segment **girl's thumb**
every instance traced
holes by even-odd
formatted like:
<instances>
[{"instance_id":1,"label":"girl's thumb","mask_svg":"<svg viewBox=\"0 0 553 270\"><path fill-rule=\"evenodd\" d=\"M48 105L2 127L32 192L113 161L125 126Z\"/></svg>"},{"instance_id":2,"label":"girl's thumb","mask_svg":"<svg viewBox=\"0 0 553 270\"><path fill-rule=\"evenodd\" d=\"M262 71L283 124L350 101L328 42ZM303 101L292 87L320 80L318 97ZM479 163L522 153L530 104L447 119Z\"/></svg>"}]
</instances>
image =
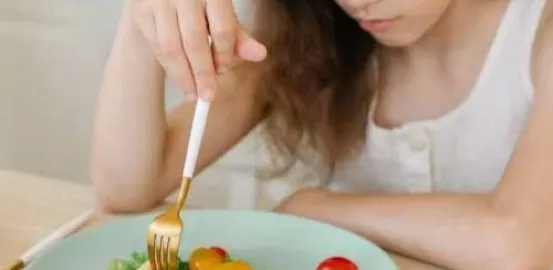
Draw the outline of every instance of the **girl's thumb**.
<instances>
[{"instance_id":1,"label":"girl's thumb","mask_svg":"<svg viewBox=\"0 0 553 270\"><path fill-rule=\"evenodd\" d=\"M238 35L235 50L236 48L236 55L240 58L244 60L255 62L263 61L267 55L267 50L265 46L254 39L247 33L242 29L241 29Z\"/></svg>"}]
</instances>

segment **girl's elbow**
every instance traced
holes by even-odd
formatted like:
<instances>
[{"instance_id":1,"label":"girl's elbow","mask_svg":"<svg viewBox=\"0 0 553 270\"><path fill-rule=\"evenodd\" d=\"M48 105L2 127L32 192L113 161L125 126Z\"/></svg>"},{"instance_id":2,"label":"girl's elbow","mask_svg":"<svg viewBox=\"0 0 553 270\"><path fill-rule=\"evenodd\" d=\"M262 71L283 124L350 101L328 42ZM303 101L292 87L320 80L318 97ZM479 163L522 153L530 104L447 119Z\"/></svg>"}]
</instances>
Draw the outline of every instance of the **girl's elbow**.
<instances>
[{"instance_id":1,"label":"girl's elbow","mask_svg":"<svg viewBox=\"0 0 553 270\"><path fill-rule=\"evenodd\" d=\"M501 224L502 229L499 229L496 239L496 244L497 250L492 251L493 262L493 266L491 270L550 270L553 265L553 253L550 252L553 239L546 239L552 236L549 232L545 235L540 233L551 229L538 228L537 226L525 226L521 219L511 218Z\"/></svg>"},{"instance_id":2,"label":"girl's elbow","mask_svg":"<svg viewBox=\"0 0 553 270\"><path fill-rule=\"evenodd\" d=\"M159 202L153 189L142 187L135 181L130 180L125 182L124 177L119 177L112 173L107 173L103 170L99 168L94 168L91 179L94 192L95 202L98 210L107 213L133 213L147 211L155 207ZM128 184L130 183L137 183L135 184Z\"/></svg>"},{"instance_id":3,"label":"girl's elbow","mask_svg":"<svg viewBox=\"0 0 553 270\"><path fill-rule=\"evenodd\" d=\"M520 250L519 254L511 254L505 258L497 261L493 264L493 268L488 270L550 270L552 265L541 259L537 256L529 254L525 254L526 252Z\"/></svg>"},{"instance_id":4,"label":"girl's elbow","mask_svg":"<svg viewBox=\"0 0 553 270\"><path fill-rule=\"evenodd\" d=\"M140 198L135 196L127 196L119 194L96 192L96 206L99 211L103 213L113 214L122 213L137 213L144 212L148 211L152 209L158 204L158 200L154 200L149 197Z\"/></svg>"}]
</instances>

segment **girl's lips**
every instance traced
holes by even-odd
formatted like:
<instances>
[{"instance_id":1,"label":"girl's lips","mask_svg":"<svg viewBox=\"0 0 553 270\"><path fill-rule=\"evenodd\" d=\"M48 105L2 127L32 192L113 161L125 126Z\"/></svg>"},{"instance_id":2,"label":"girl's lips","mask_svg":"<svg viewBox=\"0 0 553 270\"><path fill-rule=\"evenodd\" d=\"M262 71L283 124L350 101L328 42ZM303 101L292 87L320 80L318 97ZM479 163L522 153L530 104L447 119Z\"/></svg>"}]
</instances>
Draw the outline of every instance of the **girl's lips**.
<instances>
[{"instance_id":1,"label":"girl's lips","mask_svg":"<svg viewBox=\"0 0 553 270\"><path fill-rule=\"evenodd\" d=\"M361 28L367 31L372 32L384 32L394 25L393 24L398 20L394 18L395 19L387 19L369 20L365 20L359 21L359 24Z\"/></svg>"}]
</instances>

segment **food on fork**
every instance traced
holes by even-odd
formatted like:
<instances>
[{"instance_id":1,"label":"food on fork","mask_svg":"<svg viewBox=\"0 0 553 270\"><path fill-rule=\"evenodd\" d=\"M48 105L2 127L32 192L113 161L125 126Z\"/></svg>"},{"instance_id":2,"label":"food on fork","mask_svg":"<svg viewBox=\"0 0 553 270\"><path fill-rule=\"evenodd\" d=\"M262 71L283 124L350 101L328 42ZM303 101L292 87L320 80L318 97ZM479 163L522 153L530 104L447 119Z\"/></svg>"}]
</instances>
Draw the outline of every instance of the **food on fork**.
<instances>
[{"instance_id":1,"label":"food on fork","mask_svg":"<svg viewBox=\"0 0 553 270\"><path fill-rule=\"evenodd\" d=\"M254 270L252 266L243 260L232 259L227 251L220 247L200 247L192 251L189 256L188 261L184 261L179 258L178 263L177 270ZM151 270L149 260L146 252L133 252L130 260L116 259L110 263L108 270ZM343 257L336 256L325 259L313 270L359 270L356 264L348 259Z\"/></svg>"}]
</instances>

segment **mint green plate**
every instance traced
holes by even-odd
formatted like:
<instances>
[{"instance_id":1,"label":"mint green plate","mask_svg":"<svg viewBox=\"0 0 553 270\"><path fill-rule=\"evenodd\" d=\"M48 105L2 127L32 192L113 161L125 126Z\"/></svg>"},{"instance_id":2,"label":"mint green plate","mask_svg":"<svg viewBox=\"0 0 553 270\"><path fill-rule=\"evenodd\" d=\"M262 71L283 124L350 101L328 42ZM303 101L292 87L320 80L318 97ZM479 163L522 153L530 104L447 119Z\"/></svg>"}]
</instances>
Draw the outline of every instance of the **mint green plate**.
<instances>
[{"instance_id":1,"label":"mint green plate","mask_svg":"<svg viewBox=\"0 0 553 270\"><path fill-rule=\"evenodd\" d=\"M306 219L266 212L223 210L187 210L182 215L186 224L180 254L184 260L193 248L205 246L219 246L228 250L232 257L243 259L253 264L255 269L268 270L314 270L321 261L330 256L343 256L355 262L363 270L398 270L389 256L374 244L359 236L335 227ZM136 217L120 218L93 229L86 230L71 237L42 254L29 266L29 270L104 270L112 258L128 258L133 251L145 251L147 226L155 215L145 215Z\"/></svg>"}]
</instances>

